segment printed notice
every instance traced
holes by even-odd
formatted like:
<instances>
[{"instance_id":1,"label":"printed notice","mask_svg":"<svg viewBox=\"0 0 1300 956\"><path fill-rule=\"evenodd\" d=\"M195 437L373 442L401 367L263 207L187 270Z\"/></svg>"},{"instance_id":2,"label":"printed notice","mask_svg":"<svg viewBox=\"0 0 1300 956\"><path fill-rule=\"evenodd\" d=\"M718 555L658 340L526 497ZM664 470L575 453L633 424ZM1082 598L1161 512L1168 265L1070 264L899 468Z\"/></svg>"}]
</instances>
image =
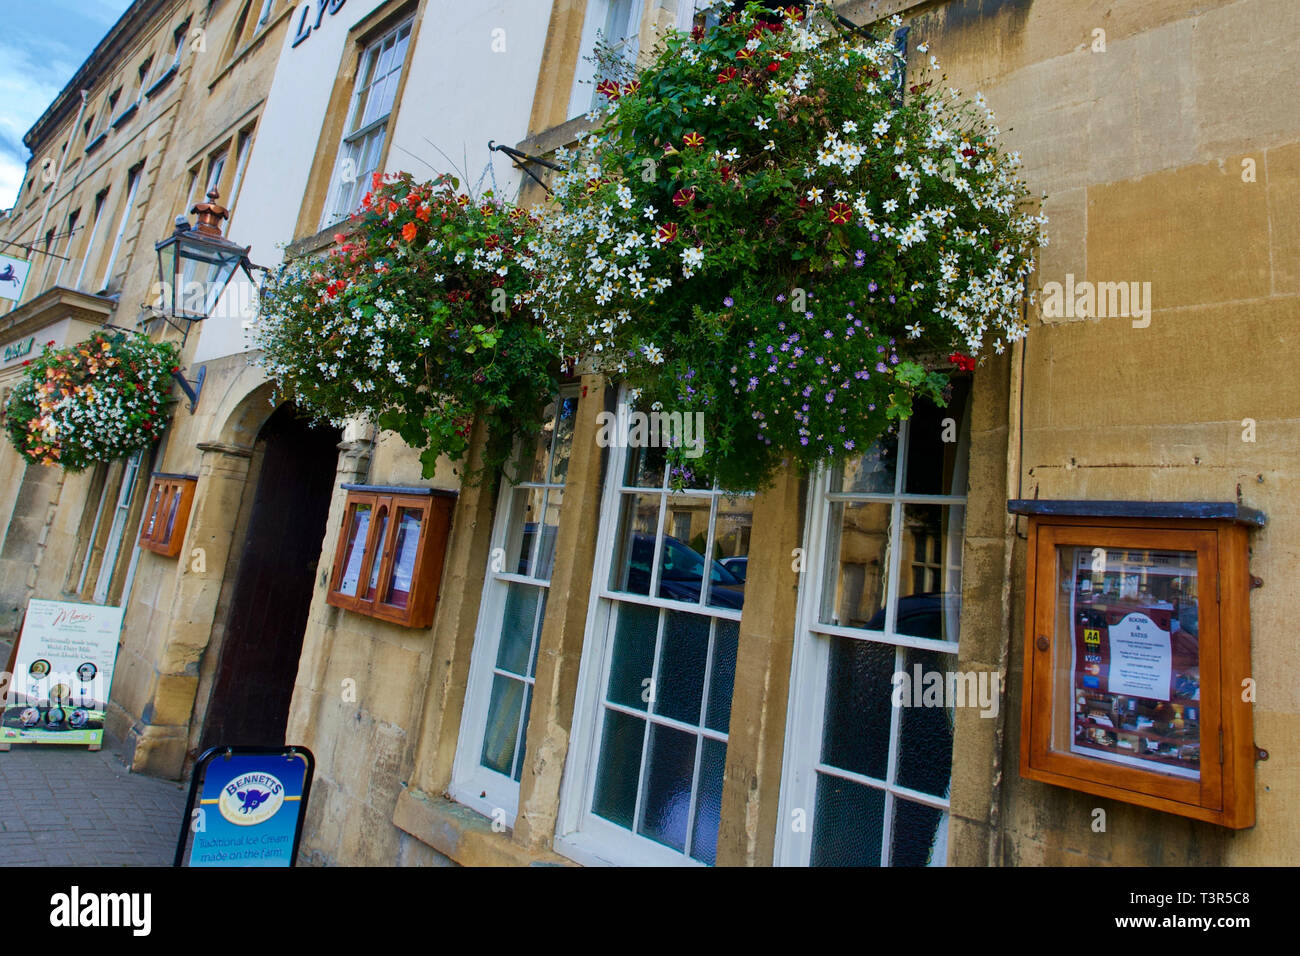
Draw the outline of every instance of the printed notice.
<instances>
[{"instance_id":1,"label":"printed notice","mask_svg":"<svg viewBox=\"0 0 1300 956\"><path fill-rule=\"evenodd\" d=\"M1170 683L1172 658L1169 632L1159 628L1153 620L1144 614L1135 612L1129 614L1111 628L1109 633L1110 651L1108 690L1112 693L1165 701L1170 700Z\"/></svg>"}]
</instances>

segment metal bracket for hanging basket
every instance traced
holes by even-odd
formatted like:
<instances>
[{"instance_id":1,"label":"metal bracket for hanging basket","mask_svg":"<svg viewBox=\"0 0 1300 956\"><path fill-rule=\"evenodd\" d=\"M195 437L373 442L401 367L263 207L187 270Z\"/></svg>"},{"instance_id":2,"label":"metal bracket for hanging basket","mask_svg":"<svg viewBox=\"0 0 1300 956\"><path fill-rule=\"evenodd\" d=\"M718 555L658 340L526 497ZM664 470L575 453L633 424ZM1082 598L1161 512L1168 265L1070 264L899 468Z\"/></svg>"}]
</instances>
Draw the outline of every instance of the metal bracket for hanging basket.
<instances>
[{"instance_id":1,"label":"metal bracket for hanging basket","mask_svg":"<svg viewBox=\"0 0 1300 956\"><path fill-rule=\"evenodd\" d=\"M496 145L494 140L490 140L488 145L489 151L501 151L511 158L515 167L521 170L539 184L550 195L552 191L549 186L529 168L529 163L536 163L553 170L562 171L564 167L550 161L524 153L511 147L500 145Z\"/></svg>"},{"instance_id":2,"label":"metal bracket for hanging basket","mask_svg":"<svg viewBox=\"0 0 1300 956\"><path fill-rule=\"evenodd\" d=\"M179 371L172 373L173 378L178 384L189 400L189 411L193 414L197 406L206 375L206 364L199 367L196 379L192 382L184 377Z\"/></svg>"}]
</instances>

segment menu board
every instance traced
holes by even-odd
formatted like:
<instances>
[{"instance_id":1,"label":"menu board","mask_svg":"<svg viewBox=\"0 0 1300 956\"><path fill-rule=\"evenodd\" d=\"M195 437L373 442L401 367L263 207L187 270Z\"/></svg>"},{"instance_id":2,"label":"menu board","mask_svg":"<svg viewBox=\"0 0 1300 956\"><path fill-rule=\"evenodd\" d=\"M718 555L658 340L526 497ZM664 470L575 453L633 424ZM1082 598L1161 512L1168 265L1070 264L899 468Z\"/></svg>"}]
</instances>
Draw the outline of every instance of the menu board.
<instances>
[{"instance_id":1,"label":"menu board","mask_svg":"<svg viewBox=\"0 0 1300 956\"><path fill-rule=\"evenodd\" d=\"M31 599L25 618L0 726L0 740L6 743L62 743L101 746L104 719L123 615L123 608Z\"/></svg>"},{"instance_id":2,"label":"menu board","mask_svg":"<svg viewBox=\"0 0 1300 956\"><path fill-rule=\"evenodd\" d=\"M1199 780L1201 751L1197 578L1196 555L1192 552L1140 550L1110 550L1077 547L1063 549L1062 586L1069 589L1069 675L1072 698L1070 752Z\"/></svg>"}]
</instances>

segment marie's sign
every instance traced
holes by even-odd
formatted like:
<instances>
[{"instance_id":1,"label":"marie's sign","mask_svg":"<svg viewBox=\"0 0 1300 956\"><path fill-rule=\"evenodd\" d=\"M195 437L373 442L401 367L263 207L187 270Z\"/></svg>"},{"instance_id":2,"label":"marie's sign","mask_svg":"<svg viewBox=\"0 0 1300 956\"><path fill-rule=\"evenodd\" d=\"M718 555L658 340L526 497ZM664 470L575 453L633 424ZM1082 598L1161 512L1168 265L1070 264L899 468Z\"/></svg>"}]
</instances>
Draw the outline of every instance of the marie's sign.
<instances>
[{"instance_id":1,"label":"marie's sign","mask_svg":"<svg viewBox=\"0 0 1300 956\"><path fill-rule=\"evenodd\" d=\"M0 721L0 744L40 743L101 746L105 714L123 616L123 608L32 599L27 610Z\"/></svg>"}]
</instances>

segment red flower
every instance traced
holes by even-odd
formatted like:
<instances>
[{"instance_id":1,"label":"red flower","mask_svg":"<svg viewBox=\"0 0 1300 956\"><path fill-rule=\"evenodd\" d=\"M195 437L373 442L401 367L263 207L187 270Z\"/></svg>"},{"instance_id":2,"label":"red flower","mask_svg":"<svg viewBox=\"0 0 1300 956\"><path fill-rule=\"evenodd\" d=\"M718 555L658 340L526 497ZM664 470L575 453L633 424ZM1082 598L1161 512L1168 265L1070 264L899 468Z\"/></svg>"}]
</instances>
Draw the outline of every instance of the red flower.
<instances>
[{"instance_id":1,"label":"red flower","mask_svg":"<svg viewBox=\"0 0 1300 956\"><path fill-rule=\"evenodd\" d=\"M695 189L687 187L677 191L672 198L672 203L677 206L683 207L689 204L695 197Z\"/></svg>"},{"instance_id":2,"label":"red flower","mask_svg":"<svg viewBox=\"0 0 1300 956\"><path fill-rule=\"evenodd\" d=\"M496 249L500 242L500 238L498 234L493 234L484 239L484 248L490 251Z\"/></svg>"},{"instance_id":3,"label":"red flower","mask_svg":"<svg viewBox=\"0 0 1300 956\"><path fill-rule=\"evenodd\" d=\"M852 210L850 206L842 202L833 205L828 208L828 213L830 221L834 224L848 224L851 218Z\"/></svg>"},{"instance_id":4,"label":"red flower","mask_svg":"<svg viewBox=\"0 0 1300 956\"><path fill-rule=\"evenodd\" d=\"M736 67L728 67L717 73L717 82L720 84L727 83L737 75L738 71Z\"/></svg>"},{"instance_id":5,"label":"red flower","mask_svg":"<svg viewBox=\"0 0 1300 956\"><path fill-rule=\"evenodd\" d=\"M956 352L949 355L948 360L960 370L965 371L974 371L976 364L976 360L972 357Z\"/></svg>"},{"instance_id":6,"label":"red flower","mask_svg":"<svg viewBox=\"0 0 1300 956\"><path fill-rule=\"evenodd\" d=\"M420 194L413 190L407 194L406 200L405 200L408 207L414 209L420 202Z\"/></svg>"},{"instance_id":7,"label":"red flower","mask_svg":"<svg viewBox=\"0 0 1300 956\"><path fill-rule=\"evenodd\" d=\"M691 36L694 41L698 42L704 38L705 34L705 28L701 25L695 25L691 31Z\"/></svg>"},{"instance_id":8,"label":"red flower","mask_svg":"<svg viewBox=\"0 0 1300 956\"><path fill-rule=\"evenodd\" d=\"M395 214L400 207L395 201L389 200L387 204L387 209L390 214Z\"/></svg>"},{"instance_id":9,"label":"red flower","mask_svg":"<svg viewBox=\"0 0 1300 956\"><path fill-rule=\"evenodd\" d=\"M30 365L31 361L32 360L25 360L20 364L24 366Z\"/></svg>"},{"instance_id":10,"label":"red flower","mask_svg":"<svg viewBox=\"0 0 1300 956\"><path fill-rule=\"evenodd\" d=\"M419 219L428 223L431 213L431 208L427 205L421 205L416 211L415 215Z\"/></svg>"},{"instance_id":11,"label":"red flower","mask_svg":"<svg viewBox=\"0 0 1300 956\"><path fill-rule=\"evenodd\" d=\"M797 22L803 20L804 16L804 11L800 8L796 6L790 6L785 9L786 16Z\"/></svg>"},{"instance_id":12,"label":"red flower","mask_svg":"<svg viewBox=\"0 0 1300 956\"><path fill-rule=\"evenodd\" d=\"M619 85L611 80L607 79L596 85L596 91L601 94L612 100L617 100L621 95Z\"/></svg>"},{"instance_id":13,"label":"red flower","mask_svg":"<svg viewBox=\"0 0 1300 956\"><path fill-rule=\"evenodd\" d=\"M773 61L774 62L769 63L767 67L768 72L773 73L777 73L780 67L777 62Z\"/></svg>"},{"instance_id":14,"label":"red flower","mask_svg":"<svg viewBox=\"0 0 1300 956\"><path fill-rule=\"evenodd\" d=\"M641 85L639 80L632 80L622 88L622 95L631 95L639 91L640 85Z\"/></svg>"},{"instance_id":15,"label":"red flower","mask_svg":"<svg viewBox=\"0 0 1300 956\"><path fill-rule=\"evenodd\" d=\"M731 166L722 166L719 171L722 183L730 180L733 174Z\"/></svg>"},{"instance_id":16,"label":"red flower","mask_svg":"<svg viewBox=\"0 0 1300 956\"><path fill-rule=\"evenodd\" d=\"M684 146L692 148L698 148L703 146L705 141L703 135L697 132L693 132L685 135L683 139Z\"/></svg>"},{"instance_id":17,"label":"red flower","mask_svg":"<svg viewBox=\"0 0 1300 956\"><path fill-rule=\"evenodd\" d=\"M407 222L402 228L401 233L403 240L409 243L414 241L417 234L418 228L414 222Z\"/></svg>"},{"instance_id":18,"label":"red flower","mask_svg":"<svg viewBox=\"0 0 1300 956\"><path fill-rule=\"evenodd\" d=\"M735 55L735 59L742 60L751 59L754 55L753 51L743 46Z\"/></svg>"},{"instance_id":19,"label":"red flower","mask_svg":"<svg viewBox=\"0 0 1300 956\"><path fill-rule=\"evenodd\" d=\"M676 239L678 228L676 223L668 223L658 227L656 239L662 244L666 244L672 242Z\"/></svg>"}]
</instances>

